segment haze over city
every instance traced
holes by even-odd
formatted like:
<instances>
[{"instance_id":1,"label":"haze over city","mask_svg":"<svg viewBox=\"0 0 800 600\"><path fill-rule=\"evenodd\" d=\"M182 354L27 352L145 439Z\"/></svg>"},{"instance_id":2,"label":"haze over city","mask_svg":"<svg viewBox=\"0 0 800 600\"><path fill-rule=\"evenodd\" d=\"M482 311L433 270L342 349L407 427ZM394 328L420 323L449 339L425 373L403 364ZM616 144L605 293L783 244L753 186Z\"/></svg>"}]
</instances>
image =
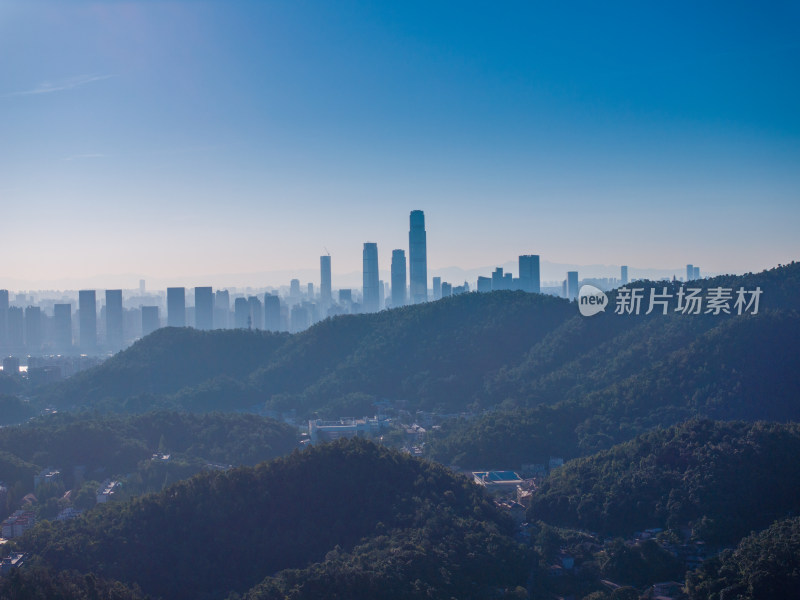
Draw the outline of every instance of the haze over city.
<instances>
[{"instance_id":1,"label":"haze over city","mask_svg":"<svg viewBox=\"0 0 800 600\"><path fill-rule=\"evenodd\" d=\"M673 4L668 9L635 3L544 7L512 2L488 10L477 3L376 5L360 2L313 5L289 2L8 2L0 7L0 67L0 244L5 255L2 288L136 287L139 278L199 286L215 275L280 273L281 282L316 271L320 254L331 253L334 276L360 275L363 242L378 242L381 271L388 271L391 249L407 247L407 212L422 208L428 220L428 270L486 268L532 252L553 263L675 270L693 262L709 273L758 271L797 256L799 158L797 4L756 6ZM208 281L210 285L279 285L263 276L259 281Z\"/></svg>"}]
</instances>

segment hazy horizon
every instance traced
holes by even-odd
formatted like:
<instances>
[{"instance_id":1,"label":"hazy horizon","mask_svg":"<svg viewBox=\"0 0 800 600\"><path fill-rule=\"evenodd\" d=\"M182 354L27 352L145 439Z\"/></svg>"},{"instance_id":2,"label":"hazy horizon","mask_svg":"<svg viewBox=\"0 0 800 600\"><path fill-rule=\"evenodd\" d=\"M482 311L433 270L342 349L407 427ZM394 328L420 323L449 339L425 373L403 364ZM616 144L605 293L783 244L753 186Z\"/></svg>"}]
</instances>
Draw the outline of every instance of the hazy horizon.
<instances>
[{"instance_id":1,"label":"hazy horizon","mask_svg":"<svg viewBox=\"0 0 800 600\"><path fill-rule=\"evenodd\" d=\"M798 258L800 221L800 84L794 75L800 58L796 32L800 6L697 6L691 3L552 6L416 3L386 5L357 2L310 5L287 2L80 2L7 2L0 6L0 52L15 59L0 63L0 249L8 258L0 275L0 288L16 288L15 280L36 289L58 281L88 282L107 275L202 284L216 276L316 270L320 254L332 254L334 275L360 272L362 243L378 242L380 267L387 271L392 248L408 248L409 211L421 208L427 217L429 275L453 267L467 270L502 264L528 253L559 264L629 265L671 270L691 262L710 274L758 271Z\"/></svg>"}]
</instances>

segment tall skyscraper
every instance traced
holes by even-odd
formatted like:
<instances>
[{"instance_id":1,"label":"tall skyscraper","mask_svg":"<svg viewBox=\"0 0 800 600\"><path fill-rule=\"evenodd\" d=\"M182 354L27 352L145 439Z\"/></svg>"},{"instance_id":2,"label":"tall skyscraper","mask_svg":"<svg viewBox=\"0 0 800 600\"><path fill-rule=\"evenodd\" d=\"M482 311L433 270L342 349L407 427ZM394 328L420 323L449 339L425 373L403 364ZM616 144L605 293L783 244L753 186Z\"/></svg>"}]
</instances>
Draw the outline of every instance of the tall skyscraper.
<instances>
[{"instance_id":1,"label":"tall skyscraper","mask_svg":"<svg viewBox=\"0 0 800 600\"><path fill-rule=\"evenodd\" d=\"M295 305L291 308L290 317L290 331L293 333L297 333L306 329L311 325L310 313L308 308L304 303L302 304Z\"/></svg>"},{"instance_id":2,"label":"tall skyscraper","mask_svg":"<svg viewBox=\"0 0 800 600\"><path fill-rule=\"evenodd\" d=\"M216 329L225 329L229 327L230 298L228 290L216 290L214 297L214 309L213 324Z\"/></svg>"},{"instance_id":3,"label":"tall skyscraper","mask_svg":"<svg viewBox=\"0 0 800 600\"><path fill-rule=\"evenodd\" d=\"M294 299L300 299L300 281L297 279L292 279L290 282L290 297Z\"/></svg>"},{"instance_id":4,"label":"tall skyscraper","mask_svg":"<svg viewBox=\"0 0 800 600\"><path fill-rule=\"evenodd\" d=\"M520 288L524 291L534 293L541 293L540 270L540 259L539 255L521 255L518 259Z\"/></svg>"},{"instance_id":5,"label":"tall skyscraper","mask_svg":"<svg viewBox=\"0 0 800 600\"><path fill-rule=\"evenodd\" d=\"M97 324L96 295L95 290L81 290L79 293L79 341L81 350L85 352L95 350L97 343Z\"/></svg>"},{"instance_id":6,"label":"tall skyscraper","mask_svg":"<svg viewBox=\"0 0 800 600\"><path fill-rule=\"evenodd\" d=\"M157 306L141 306L142 328L142 337L146 336L160 328L159 307Z\"/></svg>"},{"instance_id":7,"label":"tall skyscraper","mask_svg":"<svg viewBox=\"0 0 800 600\"><path fill-rule=\"evenodd\" d=\"M213 329L214 303L214 296L212 287L195 287L194 291L195 305L195 328L202 330L209 330Z\"/></svg>"},{"instance_id":8,"label":"tall skyscraper","mask_svg":"<svg viewBox=\"0 0 800 600\"><path fill-rule=\"evenodd\" d=\"M696 280L700 279L700 268L697 266L693 266L693 279Z\"/></svg>"},{"instance_id":9,"label":"tall skyscraper","mask_svg":"<svg viewBox=\"0 0 800 600\"><path fill-rule=\"evenodd\" d=\"M694 269L692 264L687 264L686 269L686 282L690 281L694 279Z\"/></svg>"},{"instance_id":10,"label":"tall skyscraper","mask_svg":"<svg viewBox=\"0 0 800 600\"><path fill-rule=\"evenodd\" d=\"M363 248L363 312L377 312L379 309L379 286L378 251L376 243L366 242Z\"/></svg>"},{"instance_id":11,"label":"tall skyscraper","mask_svg":"<svg viewBox=\"0 0 800 600\"><path fill-rule=\"evenodd\" d=\"M579 280L577 271L567 271L567 298L571 301L576 299L578 295L578 286Z\"/></svg>"},{"instance_id":12,"label":"tall skyscraper","mask_svg":"<svg viewBox=\"0 0 800 600\"><path fill-rule=\"evenodd\" d=\"M621 266L621 285L624 286L628 284L629 283L628 270L628 266Z\"/></svg>"},{"instance_id":13,"label":"tall skyscraper","mask_svg":"<svg viewBox=\"0 0 800 600\"><path fill-rule=\"evenodd\" d=\"M37 306L28 306L25 310L25 342L26 348L29 353L40 352L43 342L43 327L41 309Z\"/></svg>"},{"instance_id":14,"label":"tall skyscraper","mask_svg":"<svg viewBox=\"0 0 800 600\"><path fill-rule=\"evenodd\" d=\"M22 308L17 306L11 306L8 310L7 320L8 324L7 332L8 334L8 347L13 351L17 352L21 351L24 345L24 312Z\"/></svg>"},{"instance_id":15,"label":"tall skyscraper","mask_svg":"<svg viewBox=\"0 0 800 600\"><path fill-rule=\"evenodd\" d=\"M497 267L492 274L492 291L497 291L506 289L505 286L505 280L503 271L503 267Z\"/></svg>"},{"instance_id":16,"label":"tall skyscraper","mask_svg":"<svg viewBox=\"0 0 800 600\"><path fill-rule=\"evenodd\" d=\"M106 346L112 350L118 350L122 348L124 340L123 331L123 315L122 290L106 290L105 295L105 299L106 305L105 309L106 323Z\"/></svg>"},{"instance_id":17,"label":"tall skyscraper","mask_svg":"<svg viewBox=\"0 0 800 600\"><path fill-rule=\"evenodd\" d=\"M62 352L68 352L72 347L72 304L54 304L54 328L53 335L54 341L57 351Z\"/></svg>"},{"instance_id":18,"label":"tall skyscraper","mask_svg":"<svg viewBox=\"0 0 800 600\"><path fill-rule=\"evenodd\" d=\"M4 347L8 342L8 320L9 298L8 290L0 290L0 348Z\"/></svg>"},{"instance_id":19,"label":"tall skyscraper","mask_svg":"<svg viewBox=\"0 0 800 600\"><path fill-rule=\"evenodd\" d=\"M401 249L396 249L392 251L391 274L391 297L392 307L397 307L404 306L407 302L407 283L406 260L405 251Z\"/></svg>"},{"instance_id":20,"label":"tall skyscraper","mask_svg":"<svg viewBox=\"0 0 800 600\"><path fill-rule=\"evenodd\" d=\"M265 294L264 299L264 309L265 315L264 328L268 331L281 331L281 307L279 295Z\"/></svg>"},{"instance_id":21,"label":"tall skyscraper","mask_svg":"<svg viewBox=\"0 0 800 600\"><path fill-rule=\"evenodd\" d=\"M427 301L427 256L424 212L420 210L415 210L410 212L409 251L410 302L414 304Z\"/></svg>"},{"instance_id":22,"label":"tall skyscraper","mask_svg":"<svg viewBox=\"0 0 800 600\"><path fill-rule=\"evenodd\" d=\"M442 282L440 277L432 277L432 283L433 299L438 300L442 298L441 287Z\"/></svg>"},{"instance_id":23,"label":"tall skyscraper","mask_svg":"<svg viewBox=\"0 0 800 600\"><path fill-rule=\"evenodd\" d=\"M186 327L186 322L185 287L169 287L167 290L167 325L171 327Z\"/></svg>"},{"instance_id":24,"label":"tall skyscraper","mask_svg":"<svg viewBox=\"0 0 800 600\"><path fill-rule=\"evenodd\" d=\"M247 299L249 307L249 313L251 328L255 330L263 330L263 325L264 311L263 306L260 300L257 296L251 296Z\"/></svg>"},{"instance_id":25,"label":"tall skyscraper","mask_svg":"<svg viewBox=\"0 0 800 600\"><path fill-rule=\"evenodd\" d=\"M331 273L331 259L330 255L320 256L320 302L323 307L328 307L332 302Z\"/></svg>"},{"instance_id":26,"label":"tall skyscraper","mask_svg":"<svg viewBox=\"0 0 800 600\"><path fill-rule=\"evenodd\" d=\"M243 297L237 297L234 302L234 326L238 329L247 329L251 327L250 308L247 299Z\"/></svg>"}]
</instances>

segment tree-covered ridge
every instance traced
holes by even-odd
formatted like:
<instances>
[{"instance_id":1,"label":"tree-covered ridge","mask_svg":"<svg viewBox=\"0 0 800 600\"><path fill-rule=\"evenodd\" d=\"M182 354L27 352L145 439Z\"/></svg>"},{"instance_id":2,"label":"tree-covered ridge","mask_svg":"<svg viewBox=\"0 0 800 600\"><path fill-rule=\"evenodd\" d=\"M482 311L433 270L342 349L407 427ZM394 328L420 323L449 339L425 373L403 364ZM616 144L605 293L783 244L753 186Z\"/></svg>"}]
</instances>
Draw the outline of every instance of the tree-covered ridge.
<instances>
[{"instance_id":1,"label":"tree-covered ridge","mask_svg":"<svg viewBox=\"0 0 800 600\"><path fill-rule=\"evenodd\" d=\"M368 315L339 316L324 321L297 335L273 334L239 330L204 332L165 327L95 368L42 392L38 403L69 407L90 406L113 411L139 412L157 407L202 411L237 409L266 404L271 408L337 412L342 400L356 392L394 400L409 400L416 406L459 408L475 395L487 373L518 360L532 343L574 314L574 306L558 298L515 292L489 294L466 294L445 300Z\"/></svg>"},{"instance_id":2,"label":"tree-covered ridge","mask_svg":"<svg viewBox=\"0 0 800 600\"><path fill-rule=\"evenodd\" d=\"M614 441L627 438L653 424L670 424L700 413L719 418L797 418L795 404L788 399L798 387L797 311L800 306L800 262L756 274L720 277L685 284L703 288L762 289L758 315L643 315L614 315L612 309L590 318L580 317L574 304L558 298L519 292L475 293L374 314L342 316L324 321L299 334L269 334L241 330L206 332L168 328L155 333L96 368L48 390L37 401L62 406L92 406L111 411L140 412L161 407L198 411L243 409L254 406L335 416L347 413L354 393L373 399L395 401L413 409L431 409L447 412L502 406L534 407L543 404L575 403L570 408L602 419L586 427ZM681 283L644 281L632 285L661 292L664 287L674 294ZM623 412L629 434L619 437L612 429ZM753 403L753 395L768 396L771 405ZM603 447L587 441L584 453ZM609 294L612 307L616 292Z\"/></svg>"},{"instance_id":3,"label":"tree-covered ridge","mask_svg":"<svg viewBox=\"0 0 800 600\"><path fill-rule=\"evenodd\" d=\"M191 387L216 378L242 379L268 361L270 356L285 344L289 334L282 334L244 330L220 330L209 332L186 328L167 327L158 330L96 367L81 372L65 381L50 387L43 396L48 400L60 405L91 405L111 398L118 402L137 395L161 396L175 393L187 386Z\"/></svg>"},{"instance_id":4,"label":"tree-covered ridge","mask_svg":"<svg viewBox=\"0 0 800 600\"><path fill-rule=\"evenodd\" d=\"M607 534L622 535L649 527L678 528L691 525L699 536L711 543L732 543L751 531L800 509L800 463L795 459L800 453L800 424L721 422L694 420L668 429L658 429L590 457L576 459L551 473L535 496L529 515L549 523L583 528Z\"/></svg>"},{"instance_id":5,"label":"tree-covered ridge","mask_svg":"<svg viewBox=\"0 0 800 600\"><path fill-rule=\"evenodd\" d=\"M248 414L154 412L141 415L56 414L39 417L23 425L0 429L0 479L10 491L0 509L0 519L17 509L24 495L33 491L33 476L44 468L52 467L62 471L58 485L36 490L41 516L53 518L59 510L73 504L60 496L73 489L73 498L84 496L78 509L94 505L94 490L98 482L108 478L124 479L126 495L160 490L167 484L192 476L211 465L250 465L289 453L297 447L298 436L295 428L271 419ZM168 460L151 460L155 452L168 456Z\"/></svg>"},{"instance_id":6,"label":"tree-covered ridge","mask_svg":"<svg viewBox=\"0 0 800 600\"><path fill-rule=\"evenodd\" d=\"M140 586L145 593L166 598L220 598L232 591L243 593L270 575L286 569L304 569L321 561L343 561L343 569L356 569L371 553L391 563L395 554L410 562L408 586L429 586L434 597L449 598L457 589L469 592L462 597L485 597L490 581L492 587L515 586L525 582L525 554L509 536L513 526L471 482L441 467L356 439L313 448L251 468L203 474L177 484L159 494L140 497L128 503L109 503L65 524L40 524L20 542L40 563L58 570L68 569ZM290 573L264 583L267 587L292 585ZM445 573L430 552L450 552Z\"/></svg>"},{"instance_id":7,"label":"tree-covered ridge","mask_svg":"<svg viewBox=\"0 0 800 600\"><path fill-rule=\"evenodd\" d=\"M767 529L744 538L734 550L726 550L722 554L707 561L697 571L687 574L687 587L691 600L763 600L800 598L800 516L774 523Z\"/></svg>"},{"instance_id":8,"label":"tree-covered ridge","mask_svg":"<svg viewBox=\"0 0 800 600\"><path fill-rule=\"evenodd\" d=\"M249 465L290 452L297 444L296 429L272 419L249 414L225 414L219 413L197 414L160 411L140 415L124 416L77 414L56 414L38 418L20 426L0 429L0 450L40 466L61 466L66 469L81 465L90 469L100 467L107 469L112 474L132 470L139 460L150 457L155 450L203 457L210 461L221 461L237 465Z\"/></svg>"},{"instance_id":9,"label":"tree-covered ridge","mask_svg":"<svg viewBox=\"0 0 800 600\"><path fill-rule=\"evenodd\" d=\"M84 575L74 572L61 571L57 572L47 568L26 566L19 569L12 569L6 576L0 576L0 598L11 600L145 600L147 599L140 591L128 587L116 581L108 581L97 577L93 574Z\"/></svg>"},{"instance_id":10,"label":"tree-covered ridge","mask_svg":"<svg viewBox=\"0 0 800 600\"><path fill-rule=\"evenodd\" d=\"M601 343L598 337L596 348L562 368L544 373L537 379L533 373L517 371L512 377L521 391L515 396L507 386L502 389L506 398L499 411L473 421L447 424L429 445L430 456L440 461L468 466L516 466L556 456L575 457L612 446L656 426L667 426L695 417L754 420L763 419L800 420L800 313L793 311L771 311L763 314L720 321L713 327L692 324L691 319L678 316L651 319L631 331ZM588 336L583 321L568 323L576 340ZM536 356L548 356L547 341L535 348ZM508 387L512 378L511 372L500 372ZM563 344L563 334L549 337ZM504 406L521 406L511 411Z\"/></svg>"}]
</instances>

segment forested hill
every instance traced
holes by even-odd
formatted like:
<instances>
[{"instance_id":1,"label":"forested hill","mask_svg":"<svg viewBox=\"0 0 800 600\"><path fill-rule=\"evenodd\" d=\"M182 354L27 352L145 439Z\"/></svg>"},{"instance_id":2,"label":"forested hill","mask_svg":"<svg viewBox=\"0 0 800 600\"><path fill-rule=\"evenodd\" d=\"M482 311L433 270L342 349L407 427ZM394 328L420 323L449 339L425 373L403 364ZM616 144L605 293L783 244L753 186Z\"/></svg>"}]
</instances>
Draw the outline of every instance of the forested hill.
<instances>
[{"instance_id":1,"label":"forested hill","mask_svg":"<svg viewBox=\"0 0 800 600\"><path fill-rule=\"evenodd\" d=\"M574 460L553 471L535 496L529 516L553 524L586 529L612 535L629 535L632 531L655 527L677 529L690 525L707 543L733 544L751 531L764 528L773 521L800 512L800 462L800 424L722 422L695 420L671 428L654 430L628 442L591 456Z\"/></svg>"},{"instance_id":2,"label":"forested hill","mask_svg":"<svg viewBox=\"0 0 800 600\"><path fill-rule=\"evenodd\" d=\"M240 409L258 405L277 410L297 409L300 414L367 414L376 400L400 401L409 407L453 412L468 408L531 407L569 402L589 429L616 441L615 423L622 419L632 434L648 425L673 423L700 413L717 418L797 418L800 324L800 264L794 263L767 271L738 277L726 276L690 283L691 287L761 288L759 314L664 314L616 315L612 309L589 318L579 316L576 305L554 297L516 292L474 293L375 314L335 317L296 335L233 331L201 332L185 329L162 329L101 365L52 389L39 400L63 406L95 406L110 410L140 411L163 405L196 411ZM635 282L644 289L677 294L679 283ZM616 293L609 294L613 307Z\"/></svg>"},{"instance_id":3,"label":"forested hill","mask_svg":"<svg viewBox=\"0 0 800 600\"><path fill-rule=\"evenodd\" d=\"M127 503L105 504L70 522L41 524L20 541L32 564L57 571L66 569L142 587L143 592L160 598L181 599L223 598L230 592L245 593L255 586L250 597L291 598L473 598L500 597L503 589L524 585L529 567L527 554L510 537L514 527L472 482L441 467L356 439L315 447L256 467L204 474L170 487L161 494L144 496Z\"/></svg>"},{"instance_id":4,"label":"forested hill","mask_svg":"<svg viewBox=\"0 0 800 600\"><path fill-rule=\"evenodd\" d=\"M733 597L738 600L787 599L800 597L800 516L774 523L766 530L753 534L741 541L735 550L728 550L706 562L696 571L688 574L687 583L690 600L722 600Z\"/></svg>"},{"instance_id":5,"label":"forested hill","mask_svg":"<svg viewBox=\"0 0 800 600\"><path fill-rule=\"evenodd\" d=\"M492 294L467 294L435 302L367 315L341 316L324 321L295 336L241 330L202 332L189 329L162 328L99 366L47 390L38 400L63 407L94 406L109 410L148 410L155 406L203 410L240 409L266 403L278 408L322 409L330 405L334 415L355 394L375 398L408 399L419 405L460 407L482 387L485 375L507 364L515 364L531 345L575 314L575 306L555 297L507 292Z\"/></svg>"}]
</instances>

